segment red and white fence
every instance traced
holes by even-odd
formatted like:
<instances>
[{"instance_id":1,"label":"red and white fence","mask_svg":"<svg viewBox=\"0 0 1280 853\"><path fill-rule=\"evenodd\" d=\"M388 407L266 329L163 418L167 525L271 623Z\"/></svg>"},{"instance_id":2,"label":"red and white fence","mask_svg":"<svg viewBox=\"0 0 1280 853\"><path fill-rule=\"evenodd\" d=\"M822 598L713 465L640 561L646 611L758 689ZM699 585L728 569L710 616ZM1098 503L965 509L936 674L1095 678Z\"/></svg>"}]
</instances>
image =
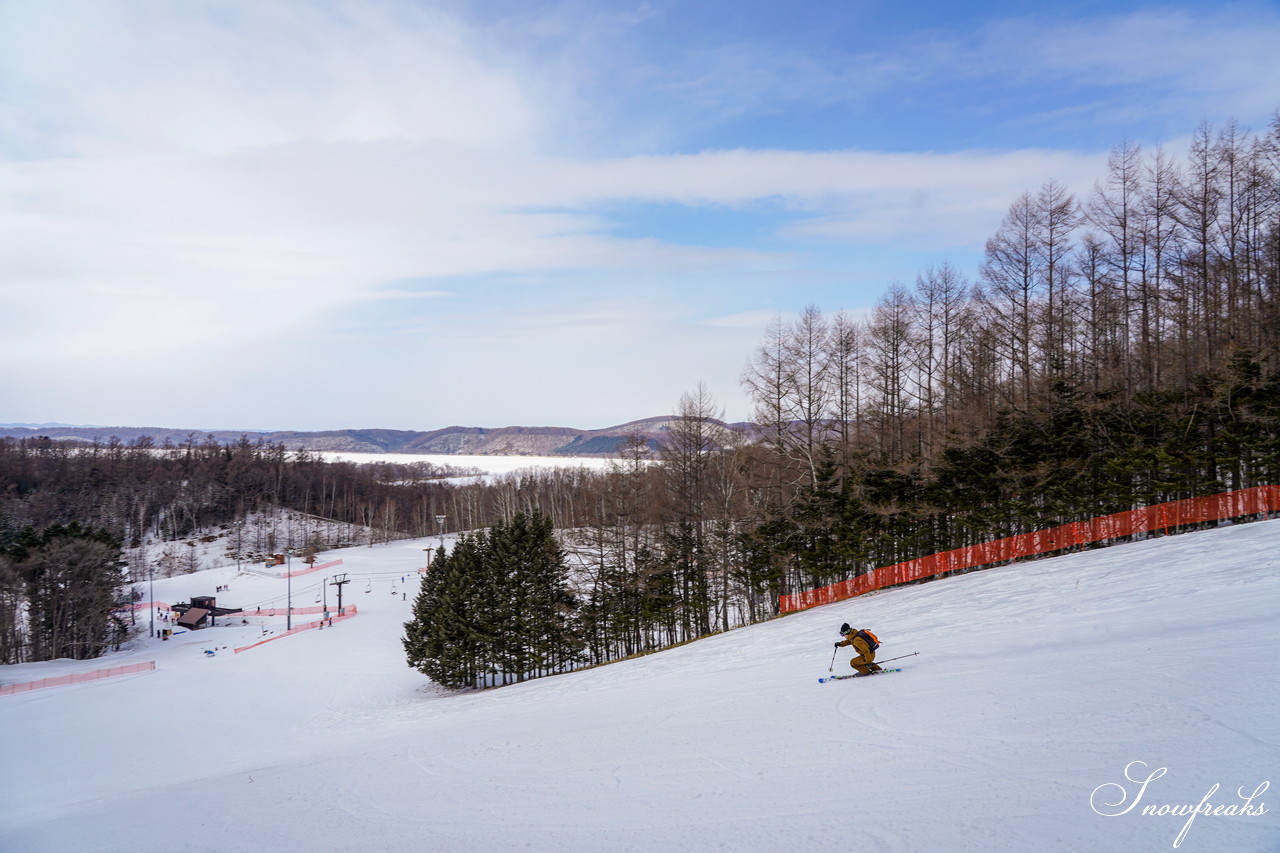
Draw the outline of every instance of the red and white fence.
<instances>
[{"instance_id":1,"label":"red and white fence","mask_svg":"<svg viewBox=\"0 0 1280 853\"><path fill-rule=\"evenodd\" d=\"M88 672L52 677L28 682L0 685L0 696L9 695L75 684L155 670L155 660L147 662L120 666Z\"/></svg>"},{"instance_id":2,"label":"red and white fence","mask_svg":"<svg viewBox=\"0 0 1280 853\"><path fill-rule=\"evenodd\" d=\"M289 630L258 641L245 646L235 648L233 652L237 654L263 645L267 643L305 631L322 627L345 621L357 615L357 608L353 605L344 607L346 611L343 615L334 615L327 619L321 619L295 626ZM323 608L310 608L311 612L321 611ZM300 612L300 608L294 608L295 615ZM283 609L277 614L283 614Z\"/></svg>"},{"instance_id":3,"label":"red and white fence","mask_svg":"<svg viewBox=\"0 0 1280 853\"><path fill-rule=\"evenodd\" d=\"M312 565L304 569L296 570L279 574L278 577L283 578L298 577L327 569L336 567L343 564L342 558L325 563Z\"/></svg>"},{"instance_id":4,"label":"red and white fence","mask_svg":"<svg viewBox=\"0 0 1280 853\"><path fill-rule=\"evenodd\" d=\"M286 607L275 607L271 608L260 608L229 614L227 618L233 618L237 616L248 617L264 617L285 616L290 614L290 609ZM327 612L336 612L337 608L320 605L315 606L299 607L295 606L291 610L292 615L313 615ZM355 612L356 605L344 605L343 609L349 612Z\"/></svg>"},{"instance_id":5,"label":"red and white fence","mask_svg":"<svg viewBox=\"0 0 1280 853\"><path fill-rule=\"evenodd\" d=\"M974 568L1057 551L1080 545L1173 529L1180 526L1280 511L1280 486L1263 486L1210 496L1169 502L942 552L876 569L855 578L817 589L780 597L779 608L782 613L793 612L846 599L875 590L963 569Z\"/></svg>"}]
</instances>

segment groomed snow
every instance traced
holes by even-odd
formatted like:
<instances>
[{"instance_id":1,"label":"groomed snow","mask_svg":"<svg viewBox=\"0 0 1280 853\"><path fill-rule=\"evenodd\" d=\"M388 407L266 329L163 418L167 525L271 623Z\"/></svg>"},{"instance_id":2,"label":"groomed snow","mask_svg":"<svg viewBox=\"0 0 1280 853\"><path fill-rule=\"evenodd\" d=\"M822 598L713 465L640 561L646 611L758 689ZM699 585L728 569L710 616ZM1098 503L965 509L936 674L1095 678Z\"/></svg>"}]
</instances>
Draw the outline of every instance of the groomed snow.
<instances>
[{"instance_id":1,"label":"groomed snow","mask_svg":"<svg viewBox=\"0 0 1280 853\"><path fill-rule=\"evenodd\" d=\"M0 667L0 683L155 659L155 672L0 698L0 851L852 851L1156 851L1259 851L1280 849L1280 824L1268 790L1249 803L1264 814L1200 814L1180 839L1187 817L1140 813L1145 806L1195 806L1218 784L1208 804L1241 807L1280 765L1280 521L1267 521L1024 563L863 597L722 635L641 659L496 690L449 694L406 667L399 642L415 586L402 601L399 577L417 570L435 539L329 553L353 579L344 596L360 615L333 628L287 637L235 656L230 649L284 626L282 618L208 629L90 661ZM843 620L878 632L882 659L917 651L898 674L821 684ZM218 602L250 606L285 593L285 581L236 574L233 566L155 583L157 601L179 601L229 583ZM294 605L313 605L317 578L294 579ZM1165 768L1140 794L1140 781Z\"/></svg>"}]
</instances>

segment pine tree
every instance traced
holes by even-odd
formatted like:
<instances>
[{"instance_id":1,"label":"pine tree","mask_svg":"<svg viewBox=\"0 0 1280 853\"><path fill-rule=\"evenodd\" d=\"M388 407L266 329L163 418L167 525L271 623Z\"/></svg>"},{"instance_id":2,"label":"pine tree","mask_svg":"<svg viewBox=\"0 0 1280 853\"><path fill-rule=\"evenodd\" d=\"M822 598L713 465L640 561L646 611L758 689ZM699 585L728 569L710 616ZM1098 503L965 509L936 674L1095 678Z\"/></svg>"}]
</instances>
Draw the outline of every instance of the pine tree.
<instances>
[{"instance_id":1,"label":"pine tree","mask_svg":"<svg viewBox=\"0 0 1280 853\"><path fill-rule=\"evenodd\" d=\"M440 586L449 558L442 546L437 552L430 570L422 576L419 590L412 609L413 618L404 625L406 634L402 641L409 665L436 681L442 681L443 674L436 665L440 650L438 639L439 620L444 616L440 602Z\"/></svg>"},{"instance_id":2,"label":"pine tree","mask_svg":"<svg viewBox=\"0 0 1280 853\"><path fill-rule=\"evenodd\" d=\"M124 640L127 630L124 621L112 611L125 601L123 566L120 542L107 531L73 524L55 524L41 530L29 527L21 530L6 553L23 585L27 606L27 660L47 660L61 658L86 659L97 657Z\"/></svg>"},{"instance_id":3,"label":"pine tree","mask_svg":"<svg viewBox=\"0 0 1280 853\"><path fill-rule=\"evenodd\" d=\"M530 516L518 511L509 522L499 522L487 532L461 536L451 553L439 552L432 569L424 578L414 606L414 618L405 625L404 647L409 664L445 687L456 688L485 683L496 675L505 683L543 675L569 667L580 660L582 641L576 622L576 602L568 589L566 555L556 539L551 519L537 512Z\"/></svg>"}]
</instances>

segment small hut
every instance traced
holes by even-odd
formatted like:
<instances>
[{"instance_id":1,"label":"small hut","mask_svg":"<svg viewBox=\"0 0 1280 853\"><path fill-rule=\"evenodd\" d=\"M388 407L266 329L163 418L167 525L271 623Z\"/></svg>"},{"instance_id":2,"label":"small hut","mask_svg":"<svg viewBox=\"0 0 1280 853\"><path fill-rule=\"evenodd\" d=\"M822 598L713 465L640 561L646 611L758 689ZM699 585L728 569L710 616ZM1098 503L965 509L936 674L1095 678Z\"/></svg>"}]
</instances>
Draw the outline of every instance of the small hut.
<instances>
[{"instance_id":1,"label":"small hut","mask_svg":"<svg viewBox=\"0 0 1280 853\"><path fill-rule=\"evenodd\" d=\"M210 611L206 609L197 607L189 607L181 614L177 620L177 625L193 630L201 629L207 627L206 623L208 619Z\"/></svg>"},{"instance_id":2,"label":"small hut","mask_svg":"<svg viewBox=\"0 0 1280 853\"><path fill-rule=\"evenodd\" d=\"M242 612L242 608L218 607L214 596L192 596L190 603L175 604L172 609L180 615L175 623L190 630L198 630L215 624L216 617Z\"/></svg>"}]
</instances>

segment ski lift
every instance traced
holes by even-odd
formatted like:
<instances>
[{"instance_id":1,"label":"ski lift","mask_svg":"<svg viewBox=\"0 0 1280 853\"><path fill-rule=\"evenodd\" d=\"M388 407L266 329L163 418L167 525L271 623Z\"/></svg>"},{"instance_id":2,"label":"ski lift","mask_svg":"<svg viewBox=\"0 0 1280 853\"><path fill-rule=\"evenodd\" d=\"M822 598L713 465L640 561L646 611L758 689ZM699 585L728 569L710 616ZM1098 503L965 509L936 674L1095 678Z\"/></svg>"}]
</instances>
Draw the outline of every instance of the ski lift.
<instances>
[{"instance_id":1,"label":"ski lift","mask_svg":"<svg viewBox=\"0 0 1280 853\"><path fill-rule=\"evenodd\" d=\"M321 594L319 590L316 592L315 604L320 604L321 602Z\"/></svg>"},{"instance_id":2,"label":"ski lift","mask_svg":"<svg viewBox=\"0 0 1280 853\"><path fill-rule=\"evenodd\" d=\"M397 595L397 590L394 584L391 588L391 593L393 597L396 593Z\"/></svg>"},{"instance_id":3,"label":"ski lift","mask_svg":"<svg viewBox=\"0 0 1280 853\"><path fill-rule=\"evenodd\" d=\"M372 584L370 579L368 583L365 593L371 593L372 589Z\"/></svg>"}]
</instances>

